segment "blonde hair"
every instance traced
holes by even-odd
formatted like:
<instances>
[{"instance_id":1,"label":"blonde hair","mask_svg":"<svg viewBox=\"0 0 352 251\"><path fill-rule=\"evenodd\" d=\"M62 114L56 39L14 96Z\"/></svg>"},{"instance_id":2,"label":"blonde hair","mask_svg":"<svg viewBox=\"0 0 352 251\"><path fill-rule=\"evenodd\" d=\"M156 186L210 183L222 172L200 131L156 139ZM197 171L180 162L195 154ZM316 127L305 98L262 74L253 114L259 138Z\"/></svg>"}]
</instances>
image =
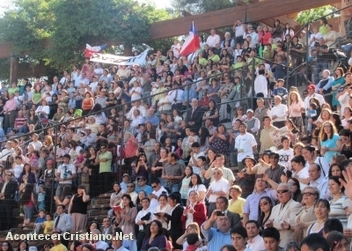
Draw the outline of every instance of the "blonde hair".
<instances>
[{"instance_id":1,"label":"blonde hair","mask_svg":"<svg viewBox=\"0 0 352 251\"><path fill-rule=\"evenodd\" d=\"M337 134L337 130L335 126L332 121L327 121L323 122L319 132L319 138L321 141L325 141L329 139L332 139L335 133L336 134ZM325 134L324 127L328 124L329 124L331 128L331 135L328 135L326 132Z\"/></svg>"},{"instance_id":2,"label":"blonde hair","mask_svg":"<svg viewBox=\"0 0 352 251\"><path fill-rule=\"evenodd\" d=\"M292 94L295 94L297 98L296 104L297 103L298 103L302 101L300 94L296 91L290 91L290 93L288 95L288 106L292 105L292 101L293 102L291 98Z\"/></svg>"},{"instance_id":3,"label":"blonde hair","mask_svg":"<svg viewBox=\"0 0 352 251\"><path fill-rule=\"evenodd\" d=\"M190 227L196 231L199 236L200 234L200 228L198 224L199 223L194 222L190 223L187 227L187 228Z\"/></svg>"}]
</instances>

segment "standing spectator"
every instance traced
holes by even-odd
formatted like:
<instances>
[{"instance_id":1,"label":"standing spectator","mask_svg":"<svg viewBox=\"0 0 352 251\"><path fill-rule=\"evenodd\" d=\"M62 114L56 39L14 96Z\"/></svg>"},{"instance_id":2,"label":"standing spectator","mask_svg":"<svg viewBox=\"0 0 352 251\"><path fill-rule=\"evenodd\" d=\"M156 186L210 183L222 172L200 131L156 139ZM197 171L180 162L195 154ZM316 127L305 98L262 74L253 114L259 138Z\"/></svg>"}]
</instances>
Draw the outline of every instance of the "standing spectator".
<instances>
[{"instance_id":1,"label":"standing spectator","mask_svg":"<svg viewBox=\"0 0 352 251\"><path fill-rule=\"evenodd\" d=\"M178 161L178 157L176 153L169 153L168 156L168 161L164 166L162 173L162 177L161 178L166 181L165 182L164 187L171 193L178 192L180 188L180 181L183 179L184 175L184 168L182 164Z\"/></svg>"},{"instance_id":2,"label":"standing spectator","mask_svg":"<svg viewBox=\"0 0 352 251\"><path fill-rule=\"evenodd\" d=\"M217 34L216 33L215 29L211 29L210 31L210 35L208 37L206 41L206 43L211 49L211 47L215 47L216 44L220 44L220 36Z\"/></svg>"},{"instance_id":3,"label":"standing spectator","mask_svg":"<svg viewBox=\"0 0 352 251\"><path fill-rule=\"evenodd\" d=\"M265 71L264 69L260 69L258 72L258 76L256 78L254 82L254 88L255 96L258 97L267 97L268 95L268 82L266 77L265 76Z\"/></svg>"},{"instance_id":4,"label":"standing spectator","mask_svg":"<svg viewBox=\"0 0 352 251\"><path fill-rule=\"evenodd\" d=\"M68 210L72 218L72 226L71 231L74 233L78 232L82 232L86 227L87 221L87 210L88 202L90 201L90 197L86 192L84 184L77 187L77 194L73 195L70 202Z\"/></svg>"},{"instance_id":5,"label":"standing spectator","mask_svg":"<svg viewBox=\"0 0 352 251\"><path fill-rule=\"evenodd\" d=\"M260 136L260 140L261 144L260 149L260 154L263 154L265 150L268 150L275 145L272 138L270 134L271 133L277 130L278 128L272 125L272 120L270 116L264 116L263 121L264 127L261 131Z\"/></svg>"},{"instance_id":6,"label":"standing spectator","mask_svg":"<svg viewBox=\"0 0 352 251\"><path fill-rule=\"evenodd\" d=\"M239 170L243 170L244 166L242 162L245 157L253 155L257 153L257 143L253 135L253 134L247 132L247 124L243 123L239 125L239 134L235 139L235 149L237 149L237 161L239 169Z\"/></svg>"},{"instance_id":7,"label":"standing spectator","mask_svg":"<svg viewBox=\"0 0 352 251\"><path fill-rule=\"evenodd\" d=\"M329 164L334 154L340 152L342 147L342 143L336 129L335 125L330 121L326 121L322 124L322 128L320 129L319 136L321 148L320 150L321 154L325 159Z\"/></svg>"},{"instance_id":8,"label":"standing spectator","mask_svg":"<svg viewBox=\"0 0 352 251\"><path fill-rule=\"evenodd\" d=\"M60 233L66 236L63 239L63 246L64 244L67 248L69 242L68 233L71 232L72 226L72 217L64 212L65 208L65 206L63 205L58 205L57 208L56 213L57 215L55 219L54 220L54 227L52 232L55 233Z\"/></svg>"},{"instance_id":9,"label":"standing spectator","mask_svg":"<svg viewBox=\"0 0 352 251\"><path fill-rule=\"evenodd\" d=\"M107 145L102 145L101 144L100 149L97 153L97 158L96 156L95 164L99 164L99 185L100 193L104 193L109 191L110 190L111 182L111 171L112 159L112 155L110 151L108 151Z\"/></svg>"},{"instance_id":10,"label":"standing spectator","mask_svg":"<svg viewBox=\"0 0 352 251\"><path fill-rule=\"evenodd\" d=\"M274 100L275 106L271 109L270 114L270 115L273 121L273 126L280 128L284 127L286 119L287 119L288 109L286 105L282 104L282 98L278 95L274 97Z\"/></svg>"},{"instance_id":11,"label":"standing spectator","mask_svg":"<svg viewBox=\"0 0 352 251\"><path fill-rule=\"evenodd\" d=\"M63 156L63 164L61 164L58 168L56 173L56 177L59 182L55 193L57 197L61 197L62 189L66 186L72 187L72 183L76 176L76 167L72 164L70 164L70 161L71 157L68 153Z\"/></svg>"}]
</instances>

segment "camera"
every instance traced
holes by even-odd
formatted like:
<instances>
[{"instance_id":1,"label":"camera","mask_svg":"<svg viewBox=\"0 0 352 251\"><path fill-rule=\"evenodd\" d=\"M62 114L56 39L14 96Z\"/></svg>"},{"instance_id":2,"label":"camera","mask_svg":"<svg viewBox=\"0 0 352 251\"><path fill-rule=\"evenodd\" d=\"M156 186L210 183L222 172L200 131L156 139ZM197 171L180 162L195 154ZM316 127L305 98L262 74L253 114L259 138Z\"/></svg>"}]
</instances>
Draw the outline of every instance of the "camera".
<instances>
[{"instance_id":1,"label":"camera","mask_svg":"<svg viewBox=\"0 0 352 251\"><path fill-rule=\"evenodd\" d=\"M216 214L218 216L225 216L225 212L221 211L217 211Z\"/></svg>"}]
</instances>

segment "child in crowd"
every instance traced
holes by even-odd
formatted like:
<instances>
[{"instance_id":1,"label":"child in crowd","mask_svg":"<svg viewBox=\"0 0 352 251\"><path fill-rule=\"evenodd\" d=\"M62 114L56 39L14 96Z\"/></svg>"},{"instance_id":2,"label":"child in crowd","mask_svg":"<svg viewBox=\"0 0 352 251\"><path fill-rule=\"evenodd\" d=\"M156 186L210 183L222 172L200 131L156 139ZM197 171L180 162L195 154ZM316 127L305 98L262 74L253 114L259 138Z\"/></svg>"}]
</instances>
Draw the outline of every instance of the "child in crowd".
<instances>
[{"instance_id":1,"label":"child in crowd","mask_svg":"<svg viewBox=\"0 0 352 251\"><path fill-rule=\"evenodd\" d=\"M34 232L38 234L41 231L43 224L46 220L46 211L44 209L40 209L42 210L39 210L39 215L37 219L36 219L34 223L35 223L34 226Z\"/></svg>"},{"instance_id":2,"label":"child in crowd","mask_svg":"<svg viewBox=\"0 0 352 251\"><path fill-rule=\"evenodd\" d=\"M201 242L199 241L199 237L197 233L191 233L187 236L186 240L188 244L187 248L184 250L189 251L195 251L206 250L201 247Z\"/></svg>"},{"instance_id":3,"label":"child in crowd","mask_svg":"<svg viewBox=\"0 0 352 251\"><path fill-rule=\"evenodd\" d=\"M44 229L44 234L48 234L51 233L54 227L54 222L53 217L49 212L46 216L46 221L44 221L42 225Z\"/></svg>"},{"instance_id":4,"label":"child in crowd","mask_svg":"<svg viewBox=\"0 0 352 251\"><path fill-rule=\"evenodd\" d=\"M311 119L317 116L317 110L316 110L317 108L315 103L310 103L309 108L306 113L307 119ZM311 134L312 130L312 123L309 123L308 121L307 126L307 130L308 134Z\"/></svg>"},{"instance_id":5,"label":"child in crowd","mask_svg":"<svg viewBox=\"0 0 352 251\"><path fill-rule=\"evenodd\" d=\"M38 210L44 210L45 208L45 194L46 196L45 190L43 185L40 185L39 188L37 203L37 206Z\"/></svg>"}]
</instances>

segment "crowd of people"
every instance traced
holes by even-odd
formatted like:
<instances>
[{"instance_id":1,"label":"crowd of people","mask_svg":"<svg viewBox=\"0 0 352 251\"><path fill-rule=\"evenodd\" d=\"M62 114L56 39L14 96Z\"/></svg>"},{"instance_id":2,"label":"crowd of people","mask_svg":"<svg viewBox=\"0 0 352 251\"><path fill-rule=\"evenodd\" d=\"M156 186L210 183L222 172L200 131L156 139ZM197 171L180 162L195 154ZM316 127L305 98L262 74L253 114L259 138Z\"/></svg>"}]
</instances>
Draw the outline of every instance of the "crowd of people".
<instances>
[{"instance_id":1,"label":"crowd of people","mask_svg":"<svg viewBox=\"0 0 352 251\"><path fill-rule=\"evenodd\" d=\"M72 251L116 250L145 251L170 250L199 251L210 250L233 251L326 250L337 251L348 250L352 231L352 173L352 73L337 67L334 77L329 70L334 60L330 55L338 35L323 17L320 26L295 34L293 29L276 19L273 27L245 25L238 19L233 28L234 34L225 33L223 41L213 28L199 50L186 57L180 56L181 44L176 40L165 57L160 50L147 57L145 66L140 65L103 67L86 59L82 67L74 66L72 72L65 70L61 78L53 77L52 81L38 77L34 82L24 78L22 83L1 84L0 119L2 126L3 149L0 154L0 230L7 230L13 227L15 212L23 219L22 226L27 229L38 212L33 231L57 234L77 233L108 234L117 232L132 233L132 240L93 241L89 240L74 241L70 247ZM87 222L90 199L111 191L110 208L102 222ZM309 57L315 65L312 78L302 69L296 82L288 76L286 68L300 65ZM70 246L66 241L55 241L51 251L64 250ZM1 251L12 251L10 242L3 242ZM296 86L306 83L311 81L302 95Z\"/></svg>"}]
</instances>

